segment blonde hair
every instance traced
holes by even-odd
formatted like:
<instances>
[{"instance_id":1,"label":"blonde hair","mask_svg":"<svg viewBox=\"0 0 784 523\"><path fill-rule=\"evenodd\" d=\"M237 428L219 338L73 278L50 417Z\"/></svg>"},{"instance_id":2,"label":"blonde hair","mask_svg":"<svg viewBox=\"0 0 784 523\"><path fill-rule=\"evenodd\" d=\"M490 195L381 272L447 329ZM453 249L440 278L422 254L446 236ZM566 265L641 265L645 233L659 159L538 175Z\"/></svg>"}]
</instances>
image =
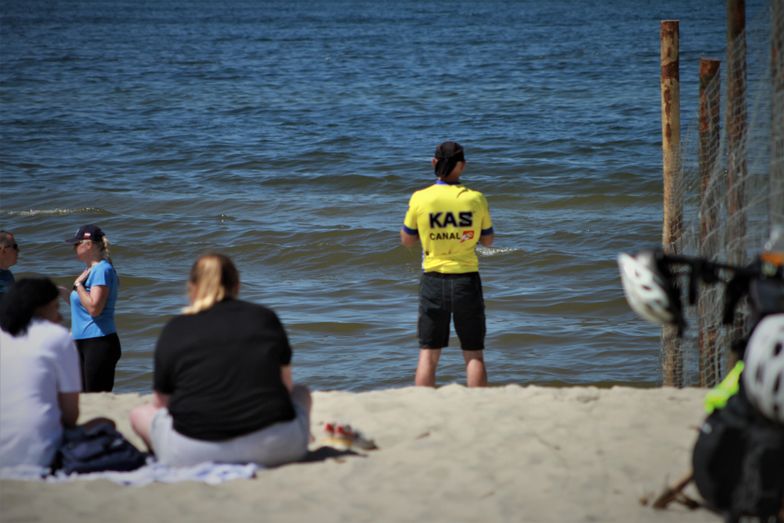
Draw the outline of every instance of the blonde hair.
<instances>
[{"instance_id":1,"label":"blonde hair","mask_svg":"<svg viewBox=\"0 0 784 523\"><path fill-rule=\"evenodd\" d=\"M98 244L99 249L101 253L102 258L107 260L113 267L114 265L110 255L110 243L108 237L104 234L101 238L100 242L93 242Z\"/></svg>"},{"instance_id":2,"label":"blonde hair","mask_svg":"<svg viewBox=\"0 0 784 523\"><path fill-rule=\"evenodd\" d=\"M216 253L208 253L199 257L194 263L191 269L188 284L191 304L183 310L183 314L195 314L210 308L227 297L236 298L239 282L239 274L235 266L229 257Z\"/></svg>"}]
</instances>

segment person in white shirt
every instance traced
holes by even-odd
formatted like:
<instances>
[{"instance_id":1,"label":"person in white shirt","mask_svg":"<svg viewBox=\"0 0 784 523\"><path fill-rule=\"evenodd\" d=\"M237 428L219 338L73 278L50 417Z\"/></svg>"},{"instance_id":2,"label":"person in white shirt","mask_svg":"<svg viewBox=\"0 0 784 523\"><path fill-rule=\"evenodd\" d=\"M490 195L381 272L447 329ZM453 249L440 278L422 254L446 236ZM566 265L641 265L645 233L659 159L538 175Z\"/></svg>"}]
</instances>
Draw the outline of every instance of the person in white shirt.
<instances>
[{"instance_id":1,"label":"person in white shirt","mask_svg":"<svg viewBox=\"0 0 784 523\"><path fill-rule=\"evenodd\" d=\"M79 414L79 393L82 389L78 353L68 330L59 323L63 320L59 310L60 293L55 284L47 278L32 278L18 280L3 297L0 303L0 468L22 465L51 466L62 439L64 427L75 427Z\"/></svg>"}]
</instances>

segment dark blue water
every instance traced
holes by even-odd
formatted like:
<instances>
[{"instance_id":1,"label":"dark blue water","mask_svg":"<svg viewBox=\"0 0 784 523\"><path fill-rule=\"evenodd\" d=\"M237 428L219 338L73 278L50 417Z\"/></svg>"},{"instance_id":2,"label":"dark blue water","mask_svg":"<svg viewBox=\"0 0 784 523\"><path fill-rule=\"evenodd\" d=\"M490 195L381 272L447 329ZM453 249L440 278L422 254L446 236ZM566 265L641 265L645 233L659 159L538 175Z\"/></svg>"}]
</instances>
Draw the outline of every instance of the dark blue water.
<instances>
[{"instance_id":1,"label":"dark blue water","mask_svg":"<svg viewBox=\"0 0 784 523\"><path fill-rule=\"evenodd\" d=\"M436 144L449 138L465 144L468 163L463 182L487 194L496 227L496 246L479 252L488 310L487 361L492 383L613 383L654 384L659 382L659 330L638 320L625 305L615 263L616 253L658 243L661 235L661 170L659 84L659 26L662 19L681 19L681 71L685 126L693 121L699 56L723 57L726 31L724 5L713 1L579 1L398 2L393 5L356 1L265 2L11 1L0 1L1 46L0 79L0 228L14 231L23 251L15 275L46 274L68 285L81 270L70 249L60 242L80 224L96 222L108 233L122 285L117 315L124 353L118 372L119 391L149 390L154 342L163 324L185 304L185 277L194 258L207 249L232 255L242 273L242 297L272 306L286 324L295 352L295 378L317 388L362 390L411 384L417 355L415 324L420 253L398 246L398 232L410 193L432 182L429 160ZM441 383L464 379L455 339L441 361ZM765 26L767 2L747 1L748 23ZM753 60L764 61L764 49L749 50Z\"/></svg>"}]
</instances>

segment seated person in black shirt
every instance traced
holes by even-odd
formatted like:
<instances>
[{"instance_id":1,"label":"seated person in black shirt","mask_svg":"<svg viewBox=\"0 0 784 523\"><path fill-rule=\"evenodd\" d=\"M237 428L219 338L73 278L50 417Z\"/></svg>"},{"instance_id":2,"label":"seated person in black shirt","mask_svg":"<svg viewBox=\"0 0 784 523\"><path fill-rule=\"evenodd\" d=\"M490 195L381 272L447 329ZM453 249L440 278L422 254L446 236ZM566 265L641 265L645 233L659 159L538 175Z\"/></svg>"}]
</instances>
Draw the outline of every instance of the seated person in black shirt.
<instances>
[{"instance_id":1,"label":"seated person in black shirt","mask_svg":"<svg viewBox=\"0 0 784 523\"><path fill-rule=\"evenodd\" d=\"M159 462L176 466L187 466L208 461L223 463L254 463L271 466L299 460L306 456L309 439L310 392L305 386L293 385L291 367L292 351L285 331L276 314L266 307L238 300L239 274L231 260L223 255L211 253L199 257L192 267L188 284L190 306L165 326L157 342L154 358L153 403L135 407L130 414L132 427L156 455Z\"/></svg>"}]
</instances>

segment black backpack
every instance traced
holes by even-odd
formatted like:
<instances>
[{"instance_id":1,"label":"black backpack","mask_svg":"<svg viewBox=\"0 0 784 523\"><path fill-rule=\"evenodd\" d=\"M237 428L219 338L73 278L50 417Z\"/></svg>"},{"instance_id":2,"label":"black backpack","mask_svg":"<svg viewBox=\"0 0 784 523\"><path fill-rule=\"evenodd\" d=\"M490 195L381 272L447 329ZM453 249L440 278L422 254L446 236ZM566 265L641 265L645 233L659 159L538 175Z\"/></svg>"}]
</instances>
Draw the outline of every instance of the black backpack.
<instances>
[{"instance_id":1,"label":"black backpack","mask_svg":"<svg viewBox=\"0 0 784 523\"><path fill-rule=\"evenodd\" d=\"M61 470L67 474L106 471L130 471L142 467L146 462L146 454L142 453L109 423L101 423L88 428L78 427L65 430L62 443L58 451L54 469Z\"/></svg>"},{"instance_id":2,"label":"black backpack","mask_svg":"<svg viewBox=\"0 0 784 523\"><path fill-rule=\"evenodd\" d=\"M714 411L704 422L694 447L692 457L694 480L699 491L710 507L724 514L729 521L736 521L742 516L755 516L764 521L770 520L779 521L778 516L784 505L784 426L773 423L757 413L748 401L742 389L729 400L724 408Z\"/></svg>"}]
</instances>

